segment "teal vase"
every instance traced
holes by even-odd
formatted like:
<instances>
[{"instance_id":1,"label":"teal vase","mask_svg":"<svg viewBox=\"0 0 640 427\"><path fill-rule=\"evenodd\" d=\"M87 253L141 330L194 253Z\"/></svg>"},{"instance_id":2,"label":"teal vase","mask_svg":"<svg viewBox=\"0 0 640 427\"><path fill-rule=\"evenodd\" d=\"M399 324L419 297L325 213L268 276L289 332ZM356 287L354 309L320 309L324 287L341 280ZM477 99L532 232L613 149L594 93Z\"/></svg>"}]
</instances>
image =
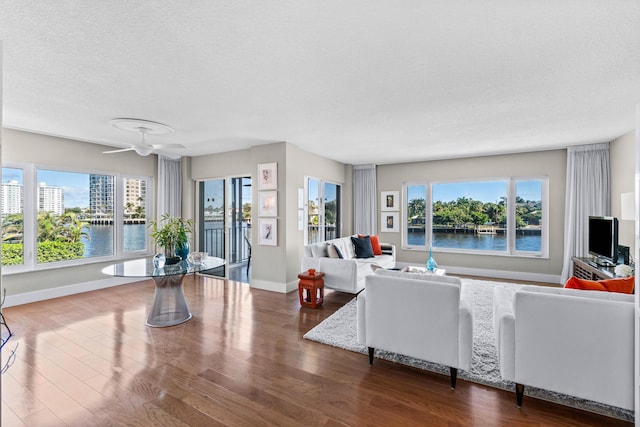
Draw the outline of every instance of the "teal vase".
<instances>
[{"instance_id":1,"label":"teal vase","mask_svg":"<svg viewBox=\"0 0 640 427\"><path fill-rule=\"evenodd\" d=\"M175 250L175 254L178 256L182 258L182 260L186 260L190 250L190 246L188 241L185 242L185 243L177 245Z\"/></svg>"},{"instance_id":2,"label":"teal vase","mask_svg":"<svg viewBox=\"0 0 640 427\"><path fill-rule=\"evenodd\" d=\"M430 252L429 257L427 261L426 266L427 270L431 272L435 272L437 269L437 264L432 255L432 249L430 246Z\"/></svg>"}]
</instances>

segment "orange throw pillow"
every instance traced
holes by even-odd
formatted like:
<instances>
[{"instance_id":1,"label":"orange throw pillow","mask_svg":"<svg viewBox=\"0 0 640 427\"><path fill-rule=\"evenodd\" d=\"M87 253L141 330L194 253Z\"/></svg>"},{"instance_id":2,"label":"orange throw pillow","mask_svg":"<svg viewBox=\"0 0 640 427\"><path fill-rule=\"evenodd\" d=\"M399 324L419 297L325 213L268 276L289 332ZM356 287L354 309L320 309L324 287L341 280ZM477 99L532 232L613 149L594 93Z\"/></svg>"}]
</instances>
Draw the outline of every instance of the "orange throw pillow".
<instances>
[{"instance_id":1,"label":"orange throw pillow","mask_svg":"<svg viewBox=\"0 0 640 427\"><path fill-rule=\"evenodd\" d=\"M565 283L565 288L614 292L632 294L634 289L634 277L608 279L596 281L581 279L573 276Z\"/></svg>"},{"instance_id":2,"label":"orange throw pillow","mask_svg":"<svg viewBox=\"0 0 640 427\"><path fill-rule=\"evenodd\" d=\"M372 236L369 236L373 251L374 256L375 255L382 255L381 245L380 244L379 240L379 236L375 235L370 235ZM365 235L358 234L358 237L361 238L366 237Z\"/></svg>"},{"instance_id":3,"label":"orange throw pillow","mask_svg":"<svg viewBox=\"0 0 640 427\"><path fill-rule=\"evenodd\" d=\"M571 276L565 284L565 288L577 289L584 290L607 291L607 288L603 285L596 281L581 279L574 276Z\"/></svg>"},{"instance_id":4,"label":"orange throw pillow","mask_svg":"<svg viewBox=\"0 0 640 427\"><path fill-rule=\"evenodd\" d=\"M633 294L634 290L634 277L630 276L631 277L609 279L605 280L598 281L605 286L609 292L616 292L628 294Z\"/></svg>"}]
</instances>

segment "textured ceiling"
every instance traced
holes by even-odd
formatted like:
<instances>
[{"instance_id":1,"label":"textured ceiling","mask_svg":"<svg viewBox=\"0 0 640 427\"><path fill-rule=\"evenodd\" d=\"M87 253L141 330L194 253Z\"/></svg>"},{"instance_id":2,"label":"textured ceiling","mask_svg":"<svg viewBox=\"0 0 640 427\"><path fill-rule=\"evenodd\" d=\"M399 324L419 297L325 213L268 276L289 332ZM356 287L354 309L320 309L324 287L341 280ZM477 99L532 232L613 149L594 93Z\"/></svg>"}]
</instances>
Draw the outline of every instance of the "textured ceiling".
<instances>
[{"instance_id":1,"label":"textured ceiling","mask_svg":"<svg viewBox=\"0 0 640 427\"><path fill-rule=\"evenodd\" d=\"M640 0L540 0L274 1L174 1L0 0L0 35L4 48L4 126L120 147L138 142L138 136L109 126L110 118L130 117L162 122L176 129L171 135L148 136L149 143L179 143L187 148L165 151L175 155L199 155L240 149L284 140L301 148L348 164L386 163L550 149L585 143L608 141L634 129L635 106L640 100Z\"/></svg>"}]
</instances>

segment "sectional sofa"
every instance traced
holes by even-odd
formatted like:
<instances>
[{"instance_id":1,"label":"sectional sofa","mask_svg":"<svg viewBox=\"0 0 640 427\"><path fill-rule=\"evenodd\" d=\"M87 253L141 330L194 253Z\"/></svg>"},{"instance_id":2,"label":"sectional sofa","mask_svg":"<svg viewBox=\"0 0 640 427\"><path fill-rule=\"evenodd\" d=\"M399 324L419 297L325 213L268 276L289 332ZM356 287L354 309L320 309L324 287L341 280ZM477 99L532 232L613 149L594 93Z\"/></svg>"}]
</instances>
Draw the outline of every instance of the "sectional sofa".
<instances>
[{"instance_id":1,"label":"sectional sofa","mask_svg":"<svg viewBox=\"0 0 640 427\"><path fill-rule=\"evenodd\" d=\"M380 243L382 254L367 258L358 258L351 237L359 236L348 236L304 246L301 270L315 269L324 273L324 284L326 288L355 294L364 289L366 276L373 273L371 265L375 264L383 268L395 268L396 256L395 244Z\"/></svg>"}]
</instances>

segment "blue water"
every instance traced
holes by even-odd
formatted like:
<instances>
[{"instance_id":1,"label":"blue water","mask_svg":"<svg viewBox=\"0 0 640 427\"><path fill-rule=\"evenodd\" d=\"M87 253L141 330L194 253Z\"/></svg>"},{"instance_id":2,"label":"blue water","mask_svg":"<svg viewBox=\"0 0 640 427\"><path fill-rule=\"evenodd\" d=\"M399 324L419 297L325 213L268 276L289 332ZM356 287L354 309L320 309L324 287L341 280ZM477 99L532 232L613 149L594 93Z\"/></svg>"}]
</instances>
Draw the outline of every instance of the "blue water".
<instances>
[{"instance_id":1,"label":"blue water","mask_svg":"<svg viewBox=\"0 0 640 427\"><path fill-rule=\"evenodd\" d=\"M93 257L113 255L114 239L113 225L91 225L89 229L89 239L82 238L82 241L85 245L84 257ZM125 224L123 231L123 245L125 253L138 250L145 250L147 235L149 231L146 224Z\"/></svg>"},{"instance_id":2,"label":"blue water","mask_svg":"<svg viewBox=\"0 0 640 427\"><path fill-rule=\"evenodd\" d=\"M447 248L498 251L507 251L507 240L506 235L501 234L489 235L484 235L457 233L434 233L433 248ZM541 235L516 235L516 251L522 251L541 252ZM425 245L425 232L410 232L408 238L409 245Z\"/></svg>"}]
</instances>

